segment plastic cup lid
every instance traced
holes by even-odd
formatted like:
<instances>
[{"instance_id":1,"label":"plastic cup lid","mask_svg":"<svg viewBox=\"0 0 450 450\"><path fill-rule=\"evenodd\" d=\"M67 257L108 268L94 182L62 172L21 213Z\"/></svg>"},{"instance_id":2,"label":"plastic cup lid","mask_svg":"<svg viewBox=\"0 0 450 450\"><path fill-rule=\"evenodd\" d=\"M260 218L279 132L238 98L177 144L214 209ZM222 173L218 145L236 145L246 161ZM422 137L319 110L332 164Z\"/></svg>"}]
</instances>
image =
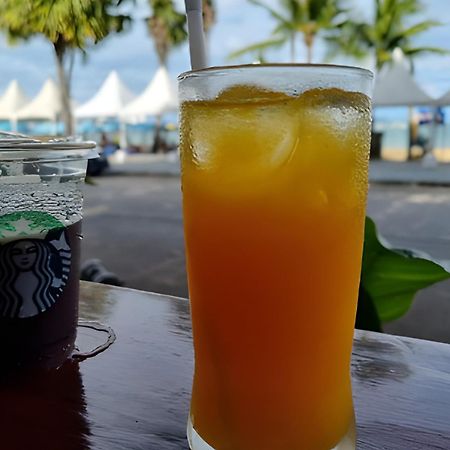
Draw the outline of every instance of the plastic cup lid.
<instances>
[{"instance_id":1,"label":"plastic cup lid","mask_svg":"<svg viewBox=\"0 0 450 450\"><path fill-rule=\"evenodd\" d=\"M93 141L83 141L77 138L71 137L63 138L37 139L26 135L6 132L0 132L0 161L35 160L49 160L80 159L91 159L99 156L96 150L97 144Z\"/></svg>"}]
</instances>

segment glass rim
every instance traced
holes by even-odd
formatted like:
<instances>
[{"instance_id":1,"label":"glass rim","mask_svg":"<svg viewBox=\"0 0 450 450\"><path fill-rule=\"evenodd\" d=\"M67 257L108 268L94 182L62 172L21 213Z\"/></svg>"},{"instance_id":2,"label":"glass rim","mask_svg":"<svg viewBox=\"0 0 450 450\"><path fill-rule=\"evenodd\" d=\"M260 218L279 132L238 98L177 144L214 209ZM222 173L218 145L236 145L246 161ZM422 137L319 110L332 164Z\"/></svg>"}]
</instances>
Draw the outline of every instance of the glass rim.
<instances>
[{"instance_id":1,"label":"glass rim","mask_svg":"<svg viewBox=\"0 0 450 450\"><path fill-rule=\"evenodd\" d=\"M220 75L226 72L238 72L240 69L246 71L268 69L300 69L304 71L326 70L324 71L329 72L358 74L364 78L373 80L374 76L374 73L368 69L356 66L345 65L327 64L292 63L291 63L270 63L266 64L250 64L236 65L214 66L193 70L183 72L177 76L177 80L181 82L186 79L211 75Z\"/></svg>"}]
</instances>

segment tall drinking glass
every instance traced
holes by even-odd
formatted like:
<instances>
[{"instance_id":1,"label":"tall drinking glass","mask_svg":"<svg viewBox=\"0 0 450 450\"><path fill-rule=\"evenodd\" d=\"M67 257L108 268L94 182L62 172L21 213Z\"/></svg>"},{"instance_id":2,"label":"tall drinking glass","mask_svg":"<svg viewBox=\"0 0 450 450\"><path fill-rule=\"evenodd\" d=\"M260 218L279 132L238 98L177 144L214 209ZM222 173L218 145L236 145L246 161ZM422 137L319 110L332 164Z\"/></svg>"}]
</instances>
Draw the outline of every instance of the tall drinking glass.
<instances>
[{"instance_id":1,"label":"tall drinking glass","mask_svg":"<svg viewBox=\"0 0 450 450\"><path fill-rule=\"evenodd\" d=\"M323 450L356 448L350 373L350 361L360 272L367 187L371 108L369 96L372 84L372 73L358 68L318 65L254 65L205 69L180 75L182 182L185 236L195 354L195 368L188 436L192 450Z\"/></svg>"}]
</instances>

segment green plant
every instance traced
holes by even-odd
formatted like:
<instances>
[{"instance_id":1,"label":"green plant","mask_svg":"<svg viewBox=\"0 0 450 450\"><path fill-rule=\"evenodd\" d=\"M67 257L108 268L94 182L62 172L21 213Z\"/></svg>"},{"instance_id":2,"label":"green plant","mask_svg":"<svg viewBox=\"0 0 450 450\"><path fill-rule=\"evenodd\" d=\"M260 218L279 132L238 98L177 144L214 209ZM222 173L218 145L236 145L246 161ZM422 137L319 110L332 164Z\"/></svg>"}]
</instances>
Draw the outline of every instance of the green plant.
<instances>
[{"instance_id":1,"label":"green plant","mask_svg":"<svg viewBox=\"0 0 450 450\"><path fill-rule=\"evenodd\" d=\"M184 14L176 10L173 0L149 0L149 4L152 9L152 15L146 19L148 30L154 42L155 48L160 64L164 66L167 64L167 59L171 48L179 45L186 41L187 37L186 24L186 18Z\"/></svg>"},{"instance_id":2,"label":"green plant","mask_svg":"<svg viewBox=\"0 0 450 450\"><path fill-rule=\"evenodd\" d=\"M343 53L358 58L363 58L370 54L374 56L378 71L384 64L392 61L392 53L395 48L400 48L407 58L411 60L418 55L425 53L436 53L445 54L446 50L435 47L418 47L413 44L414 38L426 31L441 24L432 20L420 20L411 24L412 19L416 17L423 18L424 7L419 0L374 0L374 19L370 22L353 21L349 20L343 23L325 38L329 47L329 58Z\"/></svg>"},{"instance_id":3,"label":"green plant","mask_svg":"<svg viewBox=\"0 0 450 450\"><path fill-rule=\"evenodd\" d=\"M443 267L429 259L410 250L400 250L391 248L379 238L375 224L372 219L366 217L363 259L358 304L356 327L373 331L382 331L382 323L398 319L407 312L411 305L417 291L440 281L450 278L450 274Z\"/></svg>"},{"instance_id":4,"label":"green plant","mask_svg":"<svg viewBox=\"0 0 450 450\"><path fill-rule=\"evenodd\" d=\"M235 58L248 53L259 54L270 48L277 48L289 42L292 63L296 60L296 39L301 36L307 51L307 63L312 61L314 44L317 36L324 32L335 28L344 26L345 20L343 16L346 11L341 6L341 0L278 0L278 7L272 7L259 0L249 0L251 3L264 9L268 12L276 24L270 36L267 40L250 45L231 54L229 58Z\"/></svg>"}]
</instances>

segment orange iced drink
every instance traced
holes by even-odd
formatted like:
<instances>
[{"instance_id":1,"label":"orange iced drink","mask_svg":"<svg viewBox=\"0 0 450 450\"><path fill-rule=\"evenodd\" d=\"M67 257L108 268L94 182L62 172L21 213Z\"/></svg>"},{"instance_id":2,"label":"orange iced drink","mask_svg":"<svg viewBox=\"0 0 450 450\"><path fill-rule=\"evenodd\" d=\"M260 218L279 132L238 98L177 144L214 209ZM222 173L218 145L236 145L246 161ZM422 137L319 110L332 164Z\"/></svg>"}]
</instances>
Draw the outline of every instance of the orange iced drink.
<instances>
[{"instance_id":1,"label":"orange iced drink","mask_svg":"<svg viewBox=\"0 0 450 450\"><path fill-rule=\"evenodd\" d=\"M361 263L367 184L370 123L370 101L366 95L334 88L312 89L293 95L248 85L237 85L222 91L212 100L183 101L181 108L181 134L182 180L185 236L195 354L195 371L190 418L194 430L209 447L191 445L193 449L240 450L329 450L341 447L339 443L353 432L353 411L350 375L350 360Z\"/></svg>"}]
</instances>

